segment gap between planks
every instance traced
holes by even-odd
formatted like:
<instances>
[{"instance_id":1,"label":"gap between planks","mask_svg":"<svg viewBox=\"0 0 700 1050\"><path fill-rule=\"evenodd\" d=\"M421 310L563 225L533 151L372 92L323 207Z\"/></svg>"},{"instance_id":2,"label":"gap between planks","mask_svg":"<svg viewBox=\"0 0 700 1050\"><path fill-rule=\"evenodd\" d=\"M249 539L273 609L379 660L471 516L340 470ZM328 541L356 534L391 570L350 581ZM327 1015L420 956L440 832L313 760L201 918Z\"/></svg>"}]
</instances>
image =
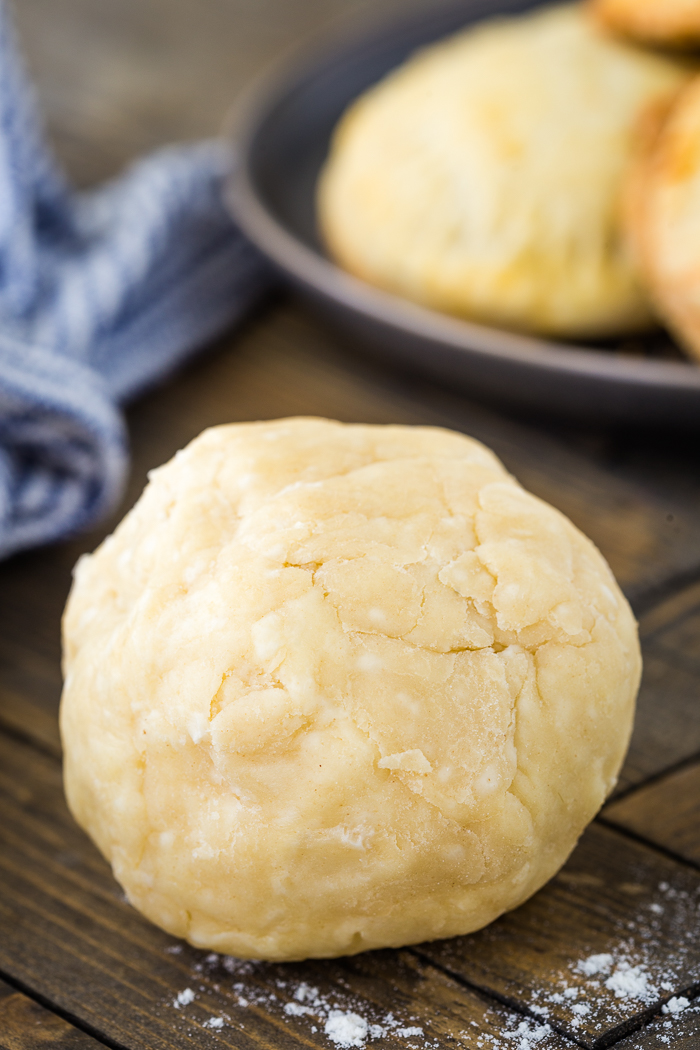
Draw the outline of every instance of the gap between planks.
<instances>
[{"instance_id":1,"label":"gap between planks","mask_svg":"<svg viewBox=\"0 0 700 1050\"><path fill-rule=\"evenodd\" d=\"M13 980L7 974L0 974L0 1050L36 1050L39 1046L48 1050L98 1050L102 1047L107 1047L111 1050L130 1050L121 1044L103 1040L96 1033L88 1031L77 1018L68 1016L57 1010L55 1006Z\"/></svg>"}]
</instances>

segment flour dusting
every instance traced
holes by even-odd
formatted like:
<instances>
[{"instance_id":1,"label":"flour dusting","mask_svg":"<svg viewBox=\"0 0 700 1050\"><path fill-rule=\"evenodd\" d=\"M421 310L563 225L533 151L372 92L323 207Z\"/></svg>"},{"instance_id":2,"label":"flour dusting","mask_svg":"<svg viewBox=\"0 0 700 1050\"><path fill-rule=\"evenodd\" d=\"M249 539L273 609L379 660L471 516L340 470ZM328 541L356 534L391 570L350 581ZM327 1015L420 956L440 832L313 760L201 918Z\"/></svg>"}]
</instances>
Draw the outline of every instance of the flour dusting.
<instances>
[{"instance_id":1,"label":"flour dusting","mask_svg":"<svg viewBox=\"0 0 700 1050\"><path fill-rule=\"evenodd\" d=\"M195 997L194 991L188 987L178 993L173 1003L176 1009L177 1008L188 1005L194 1001Z\"/></svg>"},{"instance_id":2,"label":"flour dusting","mask_svg":"<svg viewBox=\"0 0 700 1050\"><path fill-rule=\"evenodd\" d=\"M677 997L673 996L662 1008L662 1014L678 1014L682 1012L690 1006L690 1002L686 997L682 996Z\"/></svg>"},{"instance_id":3,"label":"flour dusting","mask_svg":"<svg viewBox=\"0 0 700 1050\"><path fill-rule=\"evenodd\" d=\"M654 1033L660 1049L673 1045L679 1025L697 1021L700 1038L700 1000L689 1000L686 992L700 980L700 895L663 882L645 889L640 880L627 884L635 899L635 911L626 913L608 941L566 962L561 970L545 975L541 987L533 987L525 1004L529 1017L495 1004L485 1005L478 1021L459 1032L451 1021L449 1031L456 1050L554 1050L562 1045L562 1036L595 1040L615 1026L656 1010L656 1016L638 1032ZM177 994L171 1005L181 1012L184 1022L215 1031L231 1026L239 1030L246 1028L246 1012L254 1006L304 1028L307 1034L332 1050L358 1050L386 1040L406 1050L436 1050L444 1045L444 1030L432 1031L433 1020L386 1011L353 993L339 966L311 963L304 973L317 975L325 990L308 980L298 979L299 967L242 960L209 952L190 964L193 982ZM174 944L167 953L181 956L182 947ZM628 1036L628 1050L637 1050L634 1036Z\"/></svg>"},{"instance_id":4,"label":"flour dusting","mask_svg":"<svg viewBox=\"0 0 700 1050\"><path fill-rule=\"evenodd\" d=\"M342 1047L362 1047L368 1036L369 1026L367 1021L359 1015L353 1012L344 1012L332 1009L324 1026L324 1032L333 1042Z\"/></svg>"}]
</instances>

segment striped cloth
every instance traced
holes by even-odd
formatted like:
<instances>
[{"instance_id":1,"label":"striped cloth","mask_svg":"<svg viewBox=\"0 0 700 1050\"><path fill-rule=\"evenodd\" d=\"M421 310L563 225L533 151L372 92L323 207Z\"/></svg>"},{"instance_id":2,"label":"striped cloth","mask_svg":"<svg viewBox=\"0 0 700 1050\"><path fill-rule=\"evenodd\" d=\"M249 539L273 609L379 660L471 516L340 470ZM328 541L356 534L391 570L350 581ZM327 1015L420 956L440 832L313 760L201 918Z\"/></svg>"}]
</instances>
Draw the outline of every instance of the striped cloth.
<instances>
[{"instance_id":1,"label":"striped cloth","mask_svg":"<svg viewBox=\"0 0 700 1050\"><path fill-rule=\"evenodd\" d=\"M232 224L221 201L221 181L231 161L222 143L214 142L165 149L135 164L121 179L86 194L71 191L47 150L4 0L0 0L0 557L66 536L89 526L114 507L122 492L128 466L126 433L119 405L162 378L198 347L242 316L270 285L269 267Z\"/></svg>"}]
</instances>

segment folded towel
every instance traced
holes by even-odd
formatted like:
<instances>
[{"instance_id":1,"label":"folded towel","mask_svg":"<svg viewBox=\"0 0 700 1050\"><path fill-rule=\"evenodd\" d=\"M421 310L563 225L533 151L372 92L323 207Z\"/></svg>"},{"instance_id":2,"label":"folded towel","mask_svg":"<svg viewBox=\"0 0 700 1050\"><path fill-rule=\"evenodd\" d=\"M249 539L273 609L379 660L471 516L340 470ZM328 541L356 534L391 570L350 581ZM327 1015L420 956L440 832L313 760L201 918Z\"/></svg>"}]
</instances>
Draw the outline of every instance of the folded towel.
<instances>
[{"instance_id":1,"label":"folded towel","mask_svg":"<svg viewBox=\"0 0 700 1050\"><path fill-rule=\"evenodd\" d=\"M126 432L118 405L160 379L205 342L242 316L269 286L272 277L266 263L233 225L222 203L221 186L232 159L220 141L165 149L135 164L123 177L92 192L76 193L66 183L46 148L32 93L18 53L4 0L0 0L0 557L74 533L94 523L119 501L128 467Z\"/></svg>"}]
</instances>

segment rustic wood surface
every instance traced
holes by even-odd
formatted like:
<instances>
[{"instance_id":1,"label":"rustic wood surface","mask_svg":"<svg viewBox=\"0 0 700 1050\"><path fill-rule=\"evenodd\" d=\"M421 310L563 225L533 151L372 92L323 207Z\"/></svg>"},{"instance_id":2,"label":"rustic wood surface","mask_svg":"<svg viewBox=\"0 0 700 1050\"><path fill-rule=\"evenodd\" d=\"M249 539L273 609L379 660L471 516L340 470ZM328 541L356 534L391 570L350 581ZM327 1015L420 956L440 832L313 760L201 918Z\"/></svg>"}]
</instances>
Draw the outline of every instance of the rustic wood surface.
<instances>
[{"instance_id":1,"label":"rustic wood surface","mask_svg":"<svg viewBox=\"0 0 700 1050\"><path fill-rule=\"evenodd\" d=\"M689 766L679 769L609 805L604 812L605 819L612 824L623 827L641 837L655 842L682 859L700 866L700 836L696 833L700 823L700 764L694 763Z\"/></svg>"},{"instance_id":2,"label":"rustic wood surface","mask_svg":"<svg viewBox=\"0 0 700 1050\"><path fill-rule=\"evenodd\" d=\"M38 1047L44 1047L48 1050L99 1050L100 1043L53 1012L0 979L0 1050L34 1050Z\"/></svg>"},{"instance_id":3,"label":"rustic wood surface","mask_svg":"<svg viewBox=\"0 0 700 1050\"><path fill-rule=\"evenodd\" d=\"M375 1025L374 1046L531 1050L614 1046L622 1050L700 1047L700 872L700 483L695 443L682 435L576 427L501 413L417 377L395 374L343 346L282 294L239 329L129 411L134 461L129 491L117 515L92 534L0 564L0 978L0 1049L113 1047L128 1049L332 1047L322 1028L329 1007L355 1010ZM59 621L78 554L93 547L141 492L148 469L164 461L208 424L309 413L369 422L435 423L469 432L489 444L527 487L563 510L600 545L639 615L646 664L634 736L616 793L556 879L520 909L471 937L337 961L277 966L240 963L184 946L141 919L127 903L100 855L72 821L63 802L56 716L61 686ZM407 5L401 0L16 0L17 20L56 148L75 182L84 185L115 172L139 151L168 141L215 133L243 85L274 55L335 17L390 14ZM196 996L189 1005L176 999L188 987Z\"/></svg>"}]
</instances>

